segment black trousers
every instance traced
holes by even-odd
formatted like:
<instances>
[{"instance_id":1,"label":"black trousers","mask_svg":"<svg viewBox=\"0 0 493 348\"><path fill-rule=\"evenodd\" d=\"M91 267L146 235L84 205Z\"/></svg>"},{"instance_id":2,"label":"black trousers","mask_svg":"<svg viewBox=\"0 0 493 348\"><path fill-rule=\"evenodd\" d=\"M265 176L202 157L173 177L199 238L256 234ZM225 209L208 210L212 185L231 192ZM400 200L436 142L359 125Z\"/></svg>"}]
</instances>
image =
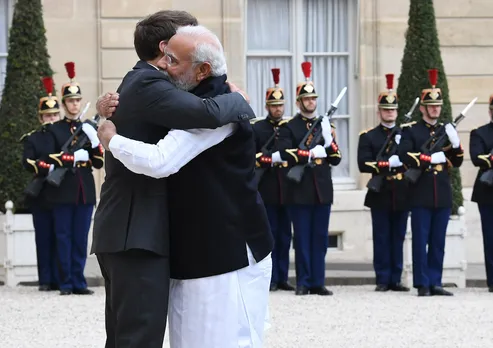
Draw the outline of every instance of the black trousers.
<instances>
[{"instance_id":1,"label":"black trousers","mask_svg":"<svg viewBox=\"0 0 493 348\"><path fill-rule=\"evenodd\" d=\"M105 312L105 321L107 338L105 348L162 348L164 339L167 318L170 274L169 269L169 258L161 256L149 251L136 249L115 253L106 253L96 254L105 282L106 301Z\"/></svg>"}]
</instances>

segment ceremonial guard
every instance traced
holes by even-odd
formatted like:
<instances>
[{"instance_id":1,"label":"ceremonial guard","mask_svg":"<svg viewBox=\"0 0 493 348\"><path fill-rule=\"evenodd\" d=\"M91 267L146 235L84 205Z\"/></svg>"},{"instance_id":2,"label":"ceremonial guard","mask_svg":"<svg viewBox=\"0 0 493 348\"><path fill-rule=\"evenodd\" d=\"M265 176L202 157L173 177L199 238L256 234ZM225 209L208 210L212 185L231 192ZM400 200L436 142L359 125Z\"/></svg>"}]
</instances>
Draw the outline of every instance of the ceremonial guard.
<instances>
[{"instance_id":1,"label":"ceremonial guard","mask_svg":"<svg viewBox=\"0 0 493 348\"><path fill-rule=\"evenodd\" d=\"M405 169L397 154L397 150L401 136L401 130L396 124L398 104L398 97L393 88L394 74L386 74L387 90L379 94L378 101L378 109L377 113L381 123L370 130L360 133L358 147L358 166L361 173L370 173L372 177L367 185L368 189L364 204L371 209L373 237L373 263L376 276L376 291L410 291L401 284L401 280L403 265L403 246L409 213L408 200L408 185L403 176Z\"/></svg>"},{"instance_id":2,"label":"ceremonial guard","mask_svg":"<svg viewBox=\"0 0 493 348\"><path fill-rule=\"evenodd\" d=\"M96 196L95 185L92 168L100 169L103 165L103 149L98 139L96 130L90 123L80 121L81 100L82 96L80 86L75 80L75 69L73 61L65 64L70 81L62 86L62 102L65 112L65 119L55 123L50 127L50 131L54 138L56 147L55 152L49 156L56 168L64 168L68 169L59 187L49 185L49 197L54 206L54 213L56 224L56 236L61 273L60 290L62 295L77 294L92 294L94 291L89 290L84 276L84 271L87 255L88 232L90 228L93 209L96 203ZM89 140L82 144L82 148L67 152L63 152L64 144L75 144L80 136L85 134Z\"/></svg>"},{"instance_id":3,"label":"ceremonial guard","mask_svg":"<svg viewBox=\"0 0 493 348\"><path fill-rule=\"evenodd\" d=\"M475 181L471 200L477 203L481 218L485 262L487 283L490 292L493 292L493 94L489 100L489 108L490 122L478 128L472 130L470 134L470 156L473 163L479 170Z\"/></svg>"},{"instance_id":4,"label":"ceremonial guard","mask_svg":"<svg viewBox=\"0 0 493 348\"><path fill-rule=\"evenodd\" d=\"M281 128L280 152L274 153L272 157L272 162L287 161L290 167L287 176L289 180L288 192L286 200L293 225L296 272L297 283L296 290L297 295L315 294L324 295L333 295L324 285L325 277L325 258L328 246L328 232L330 212L333 201L333 187L331 173L331 167L339 164L341 160L341 154L335 140L335 132L327 117L323 117L323 121L310 133L310 129L317 119L317 95L313 83L310 79L311 73L311 62L303 62L302 68L306 81L298 84L296 90L297 106L300 111ZM301 173L301 177L293 173Z\"/></svg>"},{"instance_id":5,"label":"ceremonial guard","mask_svg":"<svg viewBox=\"0 0 493 348\"><path fill-rule=\"evenodd\" d=\"M443 124L438 122L443 102L441 90L436 87L438 75L437 69L430 69L429 74L430 88L422 90L420 110L422 117L421 121L408 123L401 126L403 131L398 153L401 160L411 171L417 171L419 175L415 182L410 184L413 272L413 286L418 289L418 296L442 295L449 296L454 295L442 288L442 276L446 234L447 228L452 206L452 192L449 174L450 167L460 167L463 161L463 151L457 131L452 123ZM438 139L446 137L446 146L433 150L435 143L440 143ZM406 177L411 178L410 174L406 173ZM428 147L422 147L426 142Z\"/></svg>"},{"instance_id":6,"label":"ceremonial guard","mask_svg":"<svg viewBox=\"0 0 493 348\"><path fill-rule=\"evenodd\" d=\"M45 178L52 171L54 166L49 164L49 155L54 151L55 145L52 137L47 130L52 123L60 120L60 109L57 97L53 95L53 81L51 77L43 77L43 83L48 95L39 99L38 116L42 126L35 130L22 136L21 141L24 147L22 163L25 168L34 174L33 180L26 190L26 201L32 214L35 233L35 239L39 286L40 291L58 290L59 284L55 235L55 225L52 205L48 202L47 192L45 188Z\"/></svg>"},{"instance_id":7,"label":"ceremonial guard","mask_svg":"<svg viewBox=\"0 0 493 348\"><path fill-rule=\"evenodd\" d=\"M289 257L289 251L292 237L291 224L285 203L286 195L286 181L287 163L278 163L272 164L271 154L278 150L279 131L281 126L287 122L283 117L285 110L284 91L279 86L280 69L273 67L272 71L274 86L267 89L266 96L266 110L268 114L265 119L253 122L253 128L255 135L257 159L256 164L256 174L259 181L258 188L266 208L272 233L274 238L275 244L272 254L272 273L270 291L282 290L295 291L294 287L288 283Z\"/></svg>"}]
</instances>

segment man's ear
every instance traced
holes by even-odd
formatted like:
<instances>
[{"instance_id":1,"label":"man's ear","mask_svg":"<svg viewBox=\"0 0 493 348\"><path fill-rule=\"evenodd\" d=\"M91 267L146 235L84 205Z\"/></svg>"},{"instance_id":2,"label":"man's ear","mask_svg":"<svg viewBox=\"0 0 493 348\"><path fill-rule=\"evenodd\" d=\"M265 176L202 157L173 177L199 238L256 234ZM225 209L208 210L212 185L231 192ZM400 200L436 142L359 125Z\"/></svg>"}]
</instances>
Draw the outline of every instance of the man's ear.
<instances>
[{"instance_id":1,"label":"man's ear","mask_svg":"<svg viewBox=\"0 0 493 348\"><path fill-rule=\"evenodd\" d=\"M164 41L160 41L159 45L159 49L162 55L163 53L164 55L164 51L168 43L168 41L166 40L162 40Z\"/></svg>"},{"instance_id":2,"label":"man's ear","mask_svg":"<svg viewBox=\"0 0 493 348\"><path fill-rule=\"evenodd\" d=\"M207 62L203 62L199 67L198 71L196 75L196 79L197 81L201 81L210 76L212 69L211 64Z\"/></svg>"}]
</instances>

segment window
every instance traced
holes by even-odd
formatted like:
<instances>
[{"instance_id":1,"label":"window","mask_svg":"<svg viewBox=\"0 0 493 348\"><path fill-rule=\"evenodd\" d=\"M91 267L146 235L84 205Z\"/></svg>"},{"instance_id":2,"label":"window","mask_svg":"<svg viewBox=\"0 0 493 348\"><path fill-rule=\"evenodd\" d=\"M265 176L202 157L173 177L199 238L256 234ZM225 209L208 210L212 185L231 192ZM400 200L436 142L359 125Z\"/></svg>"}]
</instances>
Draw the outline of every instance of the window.
<instances>
[{"instance_id":1,"label":"window","mask_svg":"<svg viewBox=\"0 0 493 348\"><path fill-rule=\"evenodd\" d=\"M353 76L351 48L353 30L351 24L354 17L351 13L353 9L352 0L247 0L247 35L246 88L251 100L251 106L259 117L265 117L265 90L273 85L271 68L280 68L280 86L284 89L286 102L285 116L291 116L298 112L294 99L296 85L304 80L300 64L306 60L312 63L312 79L319 97L317 111L321 114L326 112L343 87L348 86L348 92L339 104L332 121L336 125L337 141L344 157L339 166L333 168L334 182L346 182L350 175L349 131L350 127L349 120L351 100L350 76Z\"/></svg>"},{"instance_id":2,"label":"window","mask_svg":"<svg viewBox=\"0 0 493 348\"><path fill-rule=\"evenodd\" d=\"M13 5L11 1L7 0L0 0L0 100L3 93L4 83L6 75L6 71L8 50L8 34L12 16L13 12Z\"/></svg>"}]
</instances>

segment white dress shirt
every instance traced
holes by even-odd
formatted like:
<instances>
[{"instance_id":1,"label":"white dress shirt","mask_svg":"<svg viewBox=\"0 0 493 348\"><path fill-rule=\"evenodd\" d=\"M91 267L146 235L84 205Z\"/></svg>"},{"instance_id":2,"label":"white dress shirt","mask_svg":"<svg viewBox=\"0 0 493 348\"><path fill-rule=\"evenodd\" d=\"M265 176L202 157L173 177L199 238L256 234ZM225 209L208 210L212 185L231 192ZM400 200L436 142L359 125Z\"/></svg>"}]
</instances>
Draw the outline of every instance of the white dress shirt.
<instances>
[{"instance_id":1,"label":"white dress shirt","mask_svg":"<svg viewBox=\"0 0 493 348\"><path fill-rule=\"evenodd\" d=\"M135 173L157 178L161 178L169 176L176 173L185 165L201 153L211 147L216 145L232 134L236 129L236 124L229 124L215 129L208 129L172 130L162 139L156 144L150 144L128 138L118 135L113 136L109 144L109 148L113 156L125 165L126 168Z\"/></svg>"}]
</instances>

